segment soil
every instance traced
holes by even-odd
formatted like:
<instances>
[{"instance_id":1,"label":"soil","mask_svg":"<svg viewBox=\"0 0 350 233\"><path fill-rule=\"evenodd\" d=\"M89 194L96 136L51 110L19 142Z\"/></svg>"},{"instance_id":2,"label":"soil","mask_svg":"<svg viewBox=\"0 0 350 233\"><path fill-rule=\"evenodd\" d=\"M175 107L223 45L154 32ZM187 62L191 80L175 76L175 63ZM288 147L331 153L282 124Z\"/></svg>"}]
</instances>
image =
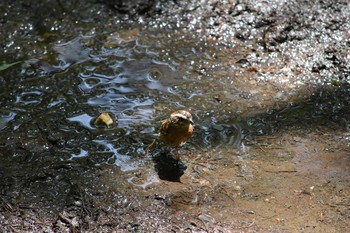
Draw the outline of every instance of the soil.
<instances>
[{"instance_id":1,"label":"soil","mask_svg":"<svg viewBox=\"0 0 350 233\"><path fill-rule=\"evenodd\" d=\"M347 232L350 227L350 121L349 54L350 6L347 1L215 1L93 1L79 2L47 0L34 4L29 1L5 1L0 4L0 25L6 33L0 35L3 62L26 61L0 72L0 232ZM185 107L191 111L195 122L194 137L180 150L181 160L176 162L172 151L160 144L151 154L145 154L145 148L155 137L161 122L173 109ZM96 127L90 122L101 112L109 112L115 121L111 128Z\"/></svg>"}]
</instances>

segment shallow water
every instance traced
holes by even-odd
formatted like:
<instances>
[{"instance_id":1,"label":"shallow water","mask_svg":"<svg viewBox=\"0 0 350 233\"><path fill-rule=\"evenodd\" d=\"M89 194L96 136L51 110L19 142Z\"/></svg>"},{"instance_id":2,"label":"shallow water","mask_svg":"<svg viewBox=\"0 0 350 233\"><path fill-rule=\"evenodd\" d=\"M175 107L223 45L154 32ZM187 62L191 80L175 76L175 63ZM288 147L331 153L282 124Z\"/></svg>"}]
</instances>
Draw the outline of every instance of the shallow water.
<instances>
[{"instance_id":1,"label":"shallow water","mask_svg":"<svg viewBox=\"0 0 350 233\"><path fill-rule=\"evenodd\" d=\"M60 145L54 148L55 153L61 154L61 160L74 160L84 157L90 158L93 164L99 165L112 162L123 170L137 169L138 161L143 156L145 146L154 138L162 119L176 109L188 109L193 115L195 123L195 135L189 145L197 150L226 146L240 148L244 139L254 136L272 134L292 126L304 127L301 118L307 126L312 123L320 124L332 115L345 119L347 125L347 116L334 114L335 108L322 99L327 91L318 92L310 95L309 91L301 92L296 99L287 93L267 84L257 83L250 78L252 74L245 71L245 66L234 62L230 68L222 65L222 61L237 60L249 51L243 44L235 44L229 48L222 45L194 39L178 33L140 31L136 29L124 30L108 35L106 41L101 41L96 38L80 36L69 41L52 46L52 57L47 61L42 59L29 62L23 65L20 73L8 72L6 91L6 104L2 110L1 125L2 134L15 140L38 140L38 136L43 137L43 131L50 137L53 133ZM91 123L102 112L108 112L113 116L115 123L111 128L98 128ZM338 103L340 110L344 103ZM106 155L100 158L100 152ZM121 34L128 39L121 39ZM300 96L308 98L300 100ZM51 65L50 60L56 60ZM312 96L319 95L318 99Z\"/></svg>"}]
</instances>

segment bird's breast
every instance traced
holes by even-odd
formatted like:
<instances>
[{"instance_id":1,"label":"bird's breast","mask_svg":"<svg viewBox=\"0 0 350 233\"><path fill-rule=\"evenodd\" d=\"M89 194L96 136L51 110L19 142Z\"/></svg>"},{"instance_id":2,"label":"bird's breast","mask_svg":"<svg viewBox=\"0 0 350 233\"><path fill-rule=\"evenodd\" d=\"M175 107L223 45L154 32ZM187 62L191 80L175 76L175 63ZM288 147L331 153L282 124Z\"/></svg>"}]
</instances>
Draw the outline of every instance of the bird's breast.
<instances>
[{"instance_id":1,"label":"bird's breast","mask_svg":"<svg viewBox=\"0 0 350 233\"><path fill-rule=\"evenodd\" d=\"M187 142L186 141L190 139L193 133L193 128L192 124L174 125L170 124L165 131L161 131L158 136L159 140L171 146L180 146Z\"/></svg>"}]
</instances>

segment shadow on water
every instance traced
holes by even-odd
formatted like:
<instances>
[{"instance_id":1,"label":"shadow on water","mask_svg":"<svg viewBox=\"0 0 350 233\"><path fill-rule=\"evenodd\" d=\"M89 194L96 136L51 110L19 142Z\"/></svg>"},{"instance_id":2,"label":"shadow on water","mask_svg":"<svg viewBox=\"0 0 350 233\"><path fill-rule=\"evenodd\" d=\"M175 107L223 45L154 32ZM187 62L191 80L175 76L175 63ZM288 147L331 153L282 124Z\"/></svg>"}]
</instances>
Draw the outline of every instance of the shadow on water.
<instances>
[{"instance_id":1,"label":"shadow on water","mask_svg":"<svg viewBox=\"0 0 350 233\"><path fill-rule=\"evenodd\" d=\"M156 171L160 179L170 181L177 182L181 182L180 178L184 173L187 168L186 164L181 161L182 160L177 160L175 159L175 155L171 154L170 151L164 150L153 156L153 158L155 171Z\"/></svg>"},{"instance_id":2,"label":"shadow on water","mask_svg":"<svg viewBox=\"0 0 350 233\"><path fill-rule=\"evenodd\" d=\"M323 86L315 89L311 95L311 96L306 99L300 100L281 108L272 109L267 114L263 114L250 117L246 120L247 127L253 135L259 135L281 133L288 130L301 128L310 130L322 127L332 130L340 130L338 129L348 130L350 126L350 104L350 84L342 84L344 85L331 87L327 86Z\"/></svg>"},{"instance_id":3,"label":"shadow on water","mask_svg":"<svg viewBox=\"0 0 350 233\"><path fill-rule=\"evenodd\" d=\"M322 128L329 130L349 130L350 126L350 85L346 83L339 86L321 86L313 90L313 92L303 99L299 99L290 103L286 103L281 106L269 109L249 112L247 115L239 116L235 114L227 114L224 120L216 120L221 117L226 113L218 114L217 113L215 123L207 123L196 128L195 142L191 142L200 146L198 147L211 147L227 145L231 147L238 148L246 141L251 139L256 136L273 135L296 129L311 130Z\"/></svg>"}]
</instances>

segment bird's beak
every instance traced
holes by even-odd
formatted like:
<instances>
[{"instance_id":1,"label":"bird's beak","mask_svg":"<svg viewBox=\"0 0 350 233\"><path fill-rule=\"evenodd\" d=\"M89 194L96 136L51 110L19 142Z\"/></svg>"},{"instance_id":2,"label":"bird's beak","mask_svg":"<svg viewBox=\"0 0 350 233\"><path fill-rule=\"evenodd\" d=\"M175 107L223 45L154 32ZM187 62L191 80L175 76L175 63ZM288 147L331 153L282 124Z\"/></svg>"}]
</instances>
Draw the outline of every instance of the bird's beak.
<instances>
[{"instance_id":1,"label":"bird's beak","mask_svg":"<svg viewBox=\"0 0 350 233\"><path fill-rule=\"evenodd\" d=\"M189 121L193 126L194 123L192 119L191 117L189 120Z\"/></svg>"}]
</instances>

